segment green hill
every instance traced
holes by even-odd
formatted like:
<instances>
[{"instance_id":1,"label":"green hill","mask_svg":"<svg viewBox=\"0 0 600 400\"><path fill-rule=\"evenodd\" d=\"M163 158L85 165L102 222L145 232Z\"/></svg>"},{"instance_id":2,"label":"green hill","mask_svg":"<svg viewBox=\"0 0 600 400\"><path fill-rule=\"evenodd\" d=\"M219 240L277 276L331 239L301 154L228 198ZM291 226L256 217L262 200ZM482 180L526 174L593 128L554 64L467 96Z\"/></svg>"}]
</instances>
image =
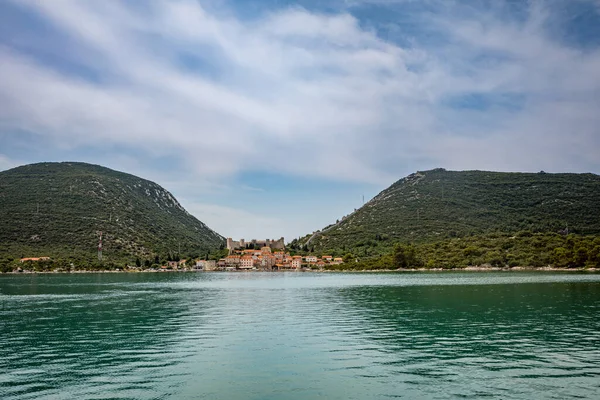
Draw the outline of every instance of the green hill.
<instances>
[{"instance_id":1,"label":"green hill","mask_svg":"<svg viewBox=\"0 0 600 400\"><path fill-rule=\"evenodd\" d=\"M600 234L600 176L591 174L511 173L476 171L447 171L442 168L412 174L398 181L383 191L362 207L338 223L292 243L292 248L303 248L317 252L350 253L366 256L386 253L396 242L431 243L455 237L462 237L492 233L515 233L520 231L553 232L567 231L584 235Z\"/></svg>"},{"instance_id":2,"label":"green hill","mask_svg":"<svg viewBox=\"0 0 600 400\"><path fill-rule=\"evenodd\" d=\"M31 164L0 172L0 259L43 256L84 260L96 260L99 232L103 233L103 257L105 261L131 260L137 257L148 259L169 254L202 254L217 249L224 243L224 239L186 211L168 191L155 183L135 176L95 165L72 162Z\"/></svg>"}]
</instances>

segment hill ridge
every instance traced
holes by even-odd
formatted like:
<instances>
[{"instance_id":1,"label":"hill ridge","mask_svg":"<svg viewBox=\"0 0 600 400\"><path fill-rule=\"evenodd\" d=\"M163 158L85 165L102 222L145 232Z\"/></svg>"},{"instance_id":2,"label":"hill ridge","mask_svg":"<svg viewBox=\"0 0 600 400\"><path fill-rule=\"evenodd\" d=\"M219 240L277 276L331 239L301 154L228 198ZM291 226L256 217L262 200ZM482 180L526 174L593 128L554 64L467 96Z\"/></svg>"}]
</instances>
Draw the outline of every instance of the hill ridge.
<instances>
[{"instance_id":1,"label":"hill ridge","mask_svg":"<svg viewBox=\"0 0 600 400\"><path fill-rule=\"evenodd\" d=\"M106 255L115 259L135 257L151 257L155 255L169 253L203 253L217 249L223 244L224 238L189 213L170 192L154 182L137 176L98 165L79 162L67 161L29 164L0 172L0 254L16 256L44 251L56 256L65 255L87 258L94 256L98 240L98 232L104 232Z\"/></svg>"},{"instance_id":2,"label":"hill ridge","mask_svg":"<svg viewBox=\"0 0 600 400\"><path fill-rule=\"evenodd\" d=\"M398 180L372 198L361 207L332 226L326 227L326 232L321 231L292 242L293 247L301 248L307 244L308 238L312 236L309 245L317 251L338 252L350 251L358 254L381 253L387 251L393 242L429 242L449 237L498 232L515 232L523 230L542 232L557 232L565 229L584 234L600 234L600 176L590 173L503 172L475 170L465 171L449 171L442 167L410 174Z\"/></svg>"}]
</instances>

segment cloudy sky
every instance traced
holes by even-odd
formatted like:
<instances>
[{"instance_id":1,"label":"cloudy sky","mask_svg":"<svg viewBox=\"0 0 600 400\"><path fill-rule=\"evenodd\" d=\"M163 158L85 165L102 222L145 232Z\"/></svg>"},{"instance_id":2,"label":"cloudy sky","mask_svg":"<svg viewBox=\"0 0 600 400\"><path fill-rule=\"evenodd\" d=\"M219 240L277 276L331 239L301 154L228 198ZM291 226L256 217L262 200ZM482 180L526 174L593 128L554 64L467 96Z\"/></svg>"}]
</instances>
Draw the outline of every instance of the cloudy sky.
<instances>
[{"instance_id":1,"label":"cloudy sky","mask_svg":"<svg viewBox=\"0 0 600 400\"><path fill-rule=\"evenodd\" d=\"M285 236L288 241L335 221L400 178L415 171L436 168L511 171L600 172L600 0L501 1L415 0L242 0L104 1L82 0L0 0L0 170L40 161L82 161L95 163L153 180L172 192L189 211L224 236L256 238Z\"/></svg>"}]
</instances>

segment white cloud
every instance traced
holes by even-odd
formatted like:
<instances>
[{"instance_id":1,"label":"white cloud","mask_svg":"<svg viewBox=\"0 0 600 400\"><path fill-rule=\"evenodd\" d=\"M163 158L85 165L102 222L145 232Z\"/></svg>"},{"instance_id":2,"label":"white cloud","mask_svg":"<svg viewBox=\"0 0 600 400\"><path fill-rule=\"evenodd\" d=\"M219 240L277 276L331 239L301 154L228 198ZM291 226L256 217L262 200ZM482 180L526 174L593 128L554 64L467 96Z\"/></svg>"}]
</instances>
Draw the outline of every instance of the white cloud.
<instances>
[{"instance_id":1,"label":"white cloud","mask_svg":"<svg viewBox=\"0 0 600 400\"><path fill-rule=\"evenodd\" d=\"M184 198L183 204L186 210L210 227L219 227L219 233L226 237L250 239L279 239L279 237L271 237L274 232L278 232L280 236L291 230L290 227L286 225L285 221L274 217L268 217L232 207L189 201L188 203ZM248 237L249 233L256 236Z\"/></svg>"},{"instance_id":2,"label":"white cloud","mask_svg":"<svg viewBox=\"0 0 600 400\"><path fill-rule=\"evenodd\" d=\"M58 147L76 150L84 146L134 149L157 156L177 158L205 187L246 171L275 171L280 174L369 183L384 186L413 170L439 166L460 169L597 171L600 167L600 139L596 128L600 125L600 51L596 48L579 49L560 42L548 34L548 22L553 10L535 1L523 19L499 18L495 12L469 8L470 12L461 14L446 2L437 14L421 14L418 21L445 38L444 44L424 43L417 37L404 47L382 39L351 13L323 14L296 7L276 10L248 19L190 0L156 1L130 8L119 2L103 2L14 0L13 5L36 13L62 33L48 40L60 67L16 47L0 46L0 133L20 130L40 135ZM506 106L493 105L482 110L454 107L453 100L474 93L486 97L509 94ZM233 219L240 210L204 205L216 215ZM255 225L278 227L281 220L245 215L256 220ZM350 10L362 3L403 4L409 1L347 1ZM198 205L196 214L210 225L210 215L203 214ZM416 33L395 29L407 38ZM231 228L215 224L224 235Z\"/></svg>"}]
</instances>

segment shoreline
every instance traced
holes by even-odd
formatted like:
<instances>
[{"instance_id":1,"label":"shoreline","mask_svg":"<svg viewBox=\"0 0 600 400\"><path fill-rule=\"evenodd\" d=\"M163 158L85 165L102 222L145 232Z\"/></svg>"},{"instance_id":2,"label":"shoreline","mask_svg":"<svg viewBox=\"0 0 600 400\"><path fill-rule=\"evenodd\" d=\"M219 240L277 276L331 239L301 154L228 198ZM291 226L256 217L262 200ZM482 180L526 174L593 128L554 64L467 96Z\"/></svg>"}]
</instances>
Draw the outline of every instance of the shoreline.
<instances>
[{"instance_id":1,"label":"shoreline","mask_svg":"<svg viewBox=\"0 0 600 400\"><path fill-rule=\"evenodd\" d=\"M131 274L148 273L250 273L304 273L308 272L317 273L387 273L426 272L589 272L593 273L600 272L600 268L569 268L547 267L512 267L508 268L494 267L479 267L473 266L462 268L418 268L392 269L354 270L350 269L344 270L303 270L297 271L293 270L273 271L250 271L246 270L232 271L228 271L178 270L84 270L62 271L30 271L28 270L0 273L0 275L34 275L38 274L42 275L49 274L116 274L127 273Z\"/></svg>"}]
</instances>

